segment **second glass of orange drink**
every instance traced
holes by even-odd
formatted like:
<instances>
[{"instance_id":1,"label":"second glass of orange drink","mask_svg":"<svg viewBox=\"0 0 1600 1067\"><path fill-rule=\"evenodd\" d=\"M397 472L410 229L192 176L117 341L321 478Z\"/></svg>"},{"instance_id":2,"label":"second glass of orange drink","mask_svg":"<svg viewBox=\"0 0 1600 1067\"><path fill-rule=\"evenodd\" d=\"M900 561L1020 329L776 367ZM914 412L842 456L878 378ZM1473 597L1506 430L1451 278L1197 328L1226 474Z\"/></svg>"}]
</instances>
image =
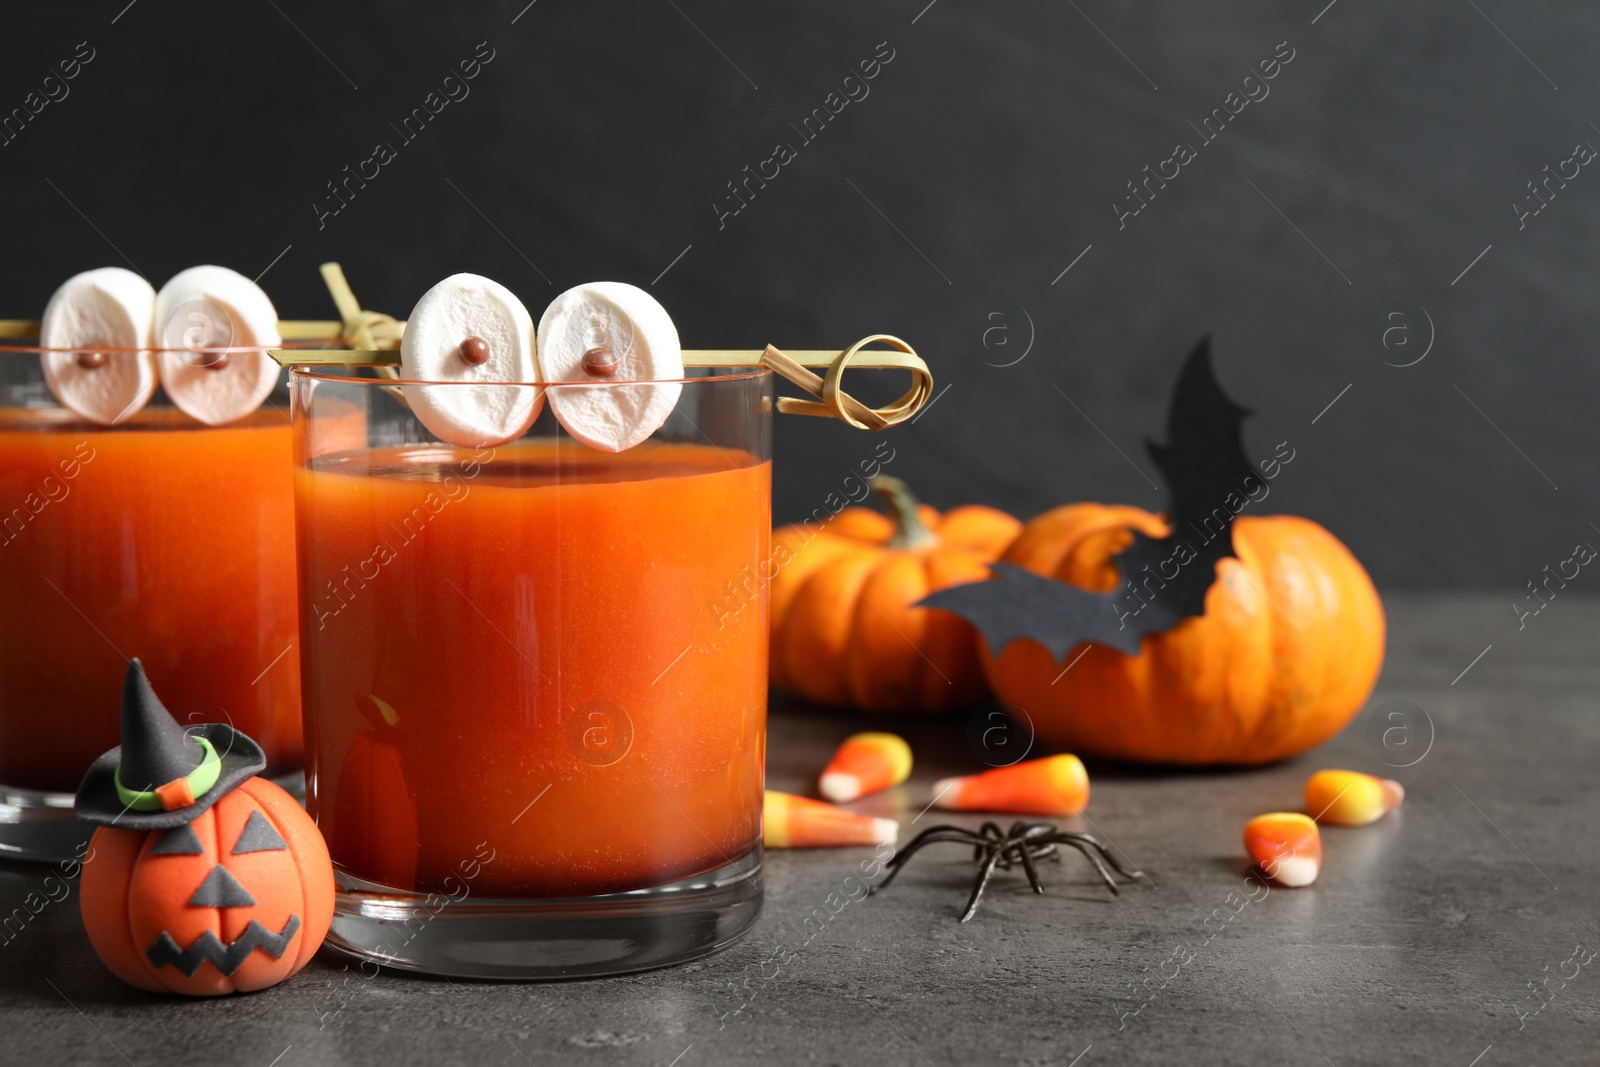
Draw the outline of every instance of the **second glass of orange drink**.
<instances>
[{"instance_id":1,"label":"second glass of orange drink","mask_svg":"<svg viewBox=\"0 0 1600 1067\"><path fill-rule=\"evenodd\" d=\"M569 343L545 316L534 357L532 324L517 315L432 314L423 301L407 326L406 380L399 383L364 372L299 368L292 375L309 801L337 865L340 890L331 940L337 947L394 967L477 977L564 977L633 971L705 955L745 931L759 912L768 638L765 584L756 578L769 554L772 379L765 369L711 371L656 361L650 351L654 322L604 303L579 307L582 363L561 364ZM477 367L533 380L507 383L473 376Z\"/></svg>"}]
</instances>

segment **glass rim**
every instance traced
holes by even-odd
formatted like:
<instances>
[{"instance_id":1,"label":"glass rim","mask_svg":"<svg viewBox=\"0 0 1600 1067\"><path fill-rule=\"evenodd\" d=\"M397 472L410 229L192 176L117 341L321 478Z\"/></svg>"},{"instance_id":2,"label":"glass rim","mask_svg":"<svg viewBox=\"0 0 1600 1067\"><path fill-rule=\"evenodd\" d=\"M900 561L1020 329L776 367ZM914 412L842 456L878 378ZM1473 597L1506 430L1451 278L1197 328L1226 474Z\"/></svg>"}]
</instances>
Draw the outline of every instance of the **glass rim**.
<instances>
[{"instance_id":1,"label":"glass rim","mask_svg":"<svg viewBox=\"0 0 1600 1067\"><path fill-rule=\"evenodd\" d=\"M381 377L364 378L332 373L307 366L290 366L290 379L307 379L378 388L409 386L476 388L505 386L545 388L606 388L635 385L705 385L727 382L746 381L773 376L770 368L755 366L733 372L703 377L690 377L655 379L613 379L578 381L443 381Z\"/></svg>"}]
</instances>

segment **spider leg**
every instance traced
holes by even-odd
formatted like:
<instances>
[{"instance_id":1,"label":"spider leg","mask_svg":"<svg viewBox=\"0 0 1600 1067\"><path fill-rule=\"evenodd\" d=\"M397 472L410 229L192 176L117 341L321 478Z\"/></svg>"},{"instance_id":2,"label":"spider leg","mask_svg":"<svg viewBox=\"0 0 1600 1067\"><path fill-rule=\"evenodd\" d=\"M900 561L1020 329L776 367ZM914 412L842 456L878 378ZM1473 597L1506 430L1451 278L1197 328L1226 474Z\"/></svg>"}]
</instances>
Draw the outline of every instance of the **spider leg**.
<instances>
[{"instance_id":1,"label":"spider leg","mask_svg":"<svg viewBox=\"0 0 1600 1067\"><path fill-rule=\"evenodd\" d=\"M955 827L934 827L907 842L906 849L915 844L926 842L958 842L966 844L976 844L981 848L989 843L976 838L971 832ZM903 847L896 856L904 852Z\"/></svg>"},{"instance_id":2,"label":"spider leg","mask_svg":"<svg viewBox=\"0 0 1600 1067\"><path fill-rule=\"evenodd\" d=\"M1052 835L1052 840L1062 840L1070 838L1080 840L1097 849L1105 860L1122 875L1131 879L1137 879L1145 876L1139 869L1126 865L1118 859L1117 855L1102 842L1091 834L1068 831L1062 831Z\"/></svg>"},{"instance_id":3,"label":"spider leg","mask_svg":"<svg viewBox=\"0 0 1600 1067\"><path fill-rule=\"evenodd\" d=\"M950 843L971 844L975 834L963 828L949 825L942 825L929 828L915 837L896 853L886 864L889 873L882 882L868 891L873 892L886 888L894 879L910 857L926 845L934 843Z\"/></svg>"},{"instance_id":4,"label":"spider leg","mask_svg":"<svg viewBox=\"0 0 1600 1067\"><path fill-rule=\"evenodd\" d=\"M1041 857L1041 839L1055 828L1047 824L1028 824L1019 820L1012 823L1010 829L996 842L1003 847L1000 869L1008 870L1020 861L1021 852L1027 851L1031 860ZM998 827L992 824L985 824L986 829L993 826L995 834L999 833ZM1018 853L1018 859L1013 859L1012 852ZM1030 881L1036 880L1030 875Z\"/></svg>"},{"instance_id":5,"label":"spider leg","mask_svg":"<svg viewBox=\"0 0 1600 1067\"><path fill-rule=\"evenodd\" d=\"M1006 842L999 866L1001 870L1009 870L1020 863L1020 853L1025 849L1029 859L1035 861L1045 858L1058 859L1056 847L1052 844L1036 842L1025 842L1012 839ZM1014 858L1013 853L1019 854Z\"/></svg>"},{"instance_id":6,"label":"spider leg","mask_svg":"<svg viewBox=\"0 0 1600 1067\"><path fill-rule=\"evenodd\" d=\"M911 841L937 833L954 833L964 835L970 838L981 838L980 834L968 828L951 824L938 824L927 828Z\"/></svg>"},{"instance_id":7,"label":"spider leg","mask_svg":"<svg viewBox=\"0 0 1600 1067\"><path fill-rule=\"evenodd\" d=\"M1073 837L1063 839L1062 843L1075 848L1087 857L1113 893L1119 895L1120 891L1112 875L1096 851L1088 844Z\"/></svg>"},{"instance_id":8,"label":"spider leg","mask_svg":"<svg viewBox=\"0 0 1600 1067\"><path fill-rule=\"evenodd\" d=\"M1000 857L1001 853L996 849L988 857L980 869L966 907L959 921L964 923L970 920L975 914L983 893L990 879Z\"/></svg>"},{"instance_id":9,"label":"spider leg","mask_svg":"<svg viewBox=\"0 0 1600 1067\"><path fill-rule=\"evenodd\" d=\"M1034 893L1042 895L1045 891L1034 863L1035 857L1029 844L1022 842L1015 847Z\"/></svg>"},{"instance_id":10,"label":"spider leg","mask_svg":"<svg viewBox=\"0 0 1600 1067\"><path fill-rule=\"evenodd\" d=\"M984 839L985 845L974 847L973 862L979 862L984 858L986 848L1004 841L1005 837L997 823L991 821L987 821L982 824L977 834ZM1001 864L1003 869L1008 869L1009 864L1003 860Z\"/></svg>"},{"instance_id":11,"label":"spider leg","mask_svg":"<svg viewBox=\"0 0 1600 1067\"><path fill-rule=\"evenodd\" d=\"M967 842L953 838L944 839L929 839L918 842L915 847L909 847L898 853L894 858L885 865L888 873L882 881L869 889L869 894L887 888L904 868L907 859L925 845L935 843L955 843L966 844Z\"/></svg>"}]
</instances>

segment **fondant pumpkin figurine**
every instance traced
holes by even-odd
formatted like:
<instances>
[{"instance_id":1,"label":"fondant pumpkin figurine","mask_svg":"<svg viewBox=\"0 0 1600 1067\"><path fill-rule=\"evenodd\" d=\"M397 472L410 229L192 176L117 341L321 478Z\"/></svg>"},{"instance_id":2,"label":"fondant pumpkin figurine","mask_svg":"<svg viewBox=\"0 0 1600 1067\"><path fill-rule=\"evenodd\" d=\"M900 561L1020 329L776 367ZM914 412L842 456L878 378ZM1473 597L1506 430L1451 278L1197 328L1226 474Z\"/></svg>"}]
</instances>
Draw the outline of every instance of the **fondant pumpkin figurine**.
<instances>
[{"instance_id":1,"label":"fondant pumpkin figurine","mask_svg":"<svg viewBox=\"0 0 1600 1067\"><path fill-rule=\"evenodd\" d=\"M905 482L880 474L869 480L891 513L887 516L864 507L845 508L814 533L806 524L782 528L774 532L772 558L778 565L770 586L771 636L770 670L773 684L818 704L854 707L867 712L944 712L970 709L989 697L971 624L954 614L912 606L931 591L987 577L988 567L1017 535L1022 523L1001 511L980 505L956 507L943 515L918 502Z\"/></svg>"},{"instance_id":2,"label":"fondant pumpkin figurine","mask_svg":"<svg viewBox=\"0 0 1600 1067\"><path fill-rule=\"evenodd\" d=\"M320 946L331 924L334 885L330 855L314 822L289 794L256 774L265 767L265 755L253 740L223 723L182 728L156 697L137 658L130 662L122 691L121 746L104 754L91 766L76 796L76 813L99 826L83 864L80 901L85 927L99 957L121 980L145 990L207 996L268 988L300 970Z\"/></svg>"}]
</instances>

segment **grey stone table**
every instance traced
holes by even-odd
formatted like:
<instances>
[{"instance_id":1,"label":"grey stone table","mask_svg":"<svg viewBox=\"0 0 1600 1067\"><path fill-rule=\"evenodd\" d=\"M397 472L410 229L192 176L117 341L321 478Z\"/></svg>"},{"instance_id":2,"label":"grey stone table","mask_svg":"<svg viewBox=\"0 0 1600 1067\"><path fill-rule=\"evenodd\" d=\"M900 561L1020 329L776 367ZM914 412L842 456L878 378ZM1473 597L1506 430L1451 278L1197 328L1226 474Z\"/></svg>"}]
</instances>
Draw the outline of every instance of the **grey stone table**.
<instances>
[{"instance_id":1,"label":"grey stone table","mask_svg":"<svg viewBox=\"0 0 1600 1067\"><path fill-rule=\"evenodd\" d=\"M1247 771L1169 772L1093 764L1090 810L1071 825L1101 833L1149 873L1156 887L1134 887L1113 900L1077 859L1046 866L1047 895L1031 896L1018 872L1000 875L972 923L955 922L969 886L968 866L930 852L882 895L848 901L845 880L869 849L769 854L766 909L750 937L719 955L678 968L610 980L526 985L455 982L386 974L368 980L326 951L297 977L270 991L209 1002L154 998L119 985L89 951L73 896L46 909L0 947L0 1063L13 1064L251 1065L465 1063L481 1065L798 1063L803 1064L1437 1064L1452 1067L1600 1063L1600 960L1580 964L1599 945L1600 837L1592 780L1600 738L1600 604L1566 595L1520 629L1504 598L1390 596L1391 639L1383 679L1365 716L1324 749L1277 766ZM1369 829L1326 831L1323 875L1308 890L1247 890L1240 829L1254 813L1298 806L1306 775L1328 765L1397 776L1409 790L1403 810ZM900 818L903 839L937 816L918 817L936 777L979 767L961 721L899 723L918 755L912 782L861 807ZM804 791L835 743L865 720L774 707L769 755L773 788ZM16 864L0 867L0 915L41 885L43 871ZM794 951L772 962L780 938Z\"/></svg>"}]
</instances>

